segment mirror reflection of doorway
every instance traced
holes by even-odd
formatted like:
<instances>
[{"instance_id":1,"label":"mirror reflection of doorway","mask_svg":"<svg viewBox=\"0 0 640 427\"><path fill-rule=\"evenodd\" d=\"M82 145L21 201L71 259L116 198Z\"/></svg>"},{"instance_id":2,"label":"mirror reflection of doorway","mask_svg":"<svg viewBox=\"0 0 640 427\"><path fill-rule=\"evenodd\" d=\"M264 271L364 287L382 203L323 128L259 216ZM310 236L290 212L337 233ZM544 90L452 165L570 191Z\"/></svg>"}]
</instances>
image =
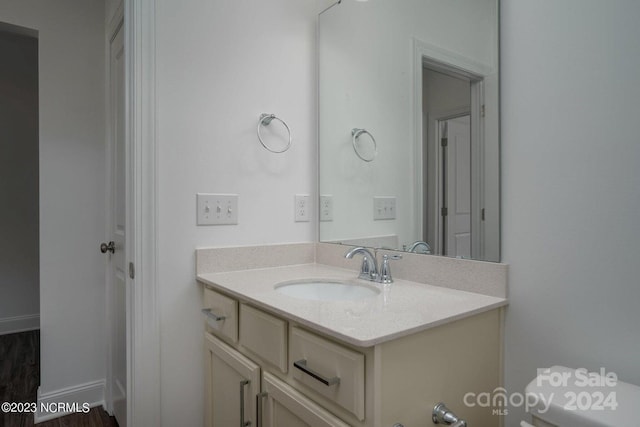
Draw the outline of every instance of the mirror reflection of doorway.
<instances>
[{"instance_id":1,"label":"mirror reflection of doorway","mask_svg":"<svg viewBox=\"0 0 640 427\"><path fill-rule=\"evenodd\" d=\"M439 161L440 167L440 196L441 225L438 235L443 254L450 256L469 258L471 254L471 153L470 114L438 121L439 140L441 141Z\"/></svg>"},{"instance_id":2,"label":"mirror reflection of doorway","mask_svg":"<svg viewBox=\"0 0 640 427\"><path fill-rule=\"evenodd\" d=\"M433 253L452 257L477 258L482 237L479 224L482 219L481 171L479 167L472 167L481 154L482 108L482 79L450 69L434 63L424 66L423 73L424 162L426 166L423 174L424 184L424 239L433 249Z\"/></svg>"}]
</instances>

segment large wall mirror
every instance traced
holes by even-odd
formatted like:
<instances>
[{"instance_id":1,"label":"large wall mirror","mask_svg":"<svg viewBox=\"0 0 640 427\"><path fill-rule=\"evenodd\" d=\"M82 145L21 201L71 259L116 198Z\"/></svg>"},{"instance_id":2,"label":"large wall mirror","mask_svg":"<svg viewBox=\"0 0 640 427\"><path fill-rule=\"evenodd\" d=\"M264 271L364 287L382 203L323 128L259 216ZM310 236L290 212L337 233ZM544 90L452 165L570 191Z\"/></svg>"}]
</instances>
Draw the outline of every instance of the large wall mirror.
<instances>
[{"instance_id":1,"label":"large wall mirror","mask_svg":"<svg viewBox=\"0 0 640 427\"><path fill-rule=\"evenodd\" d=\"M341 0L319 14L319 235L321 241L499 262L499 103L498 0Z\"/></svg>"}]
</instances>

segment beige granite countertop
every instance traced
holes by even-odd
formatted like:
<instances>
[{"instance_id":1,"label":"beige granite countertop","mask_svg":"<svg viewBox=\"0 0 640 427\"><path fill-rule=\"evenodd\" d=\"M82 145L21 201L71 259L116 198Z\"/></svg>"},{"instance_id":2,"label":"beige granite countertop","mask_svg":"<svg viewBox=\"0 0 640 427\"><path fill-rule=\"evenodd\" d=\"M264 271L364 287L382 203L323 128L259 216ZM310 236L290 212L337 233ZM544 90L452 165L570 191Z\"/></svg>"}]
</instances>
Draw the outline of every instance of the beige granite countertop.
<instances>
[{"instance_id":1,"label":"beige granite countertop","mask_svg":"<svg viewBox=\"0 0 640 427\"><path fill-rule=\"evenodd\" d=\"M197 280L212 288L287 319L301 324L339 340L361 347L368 347L506 305L507 299L397 279L390 286L357 279L354 271L321 264L306 264L213 273L202 273L197 275ZM373 285L382 291L377 295L354 301L321 301L301 299L284 295L274 289L275 285L282 282L309 278L322 279L354 280L366 285Z\"/></svg>"}]
</instances>

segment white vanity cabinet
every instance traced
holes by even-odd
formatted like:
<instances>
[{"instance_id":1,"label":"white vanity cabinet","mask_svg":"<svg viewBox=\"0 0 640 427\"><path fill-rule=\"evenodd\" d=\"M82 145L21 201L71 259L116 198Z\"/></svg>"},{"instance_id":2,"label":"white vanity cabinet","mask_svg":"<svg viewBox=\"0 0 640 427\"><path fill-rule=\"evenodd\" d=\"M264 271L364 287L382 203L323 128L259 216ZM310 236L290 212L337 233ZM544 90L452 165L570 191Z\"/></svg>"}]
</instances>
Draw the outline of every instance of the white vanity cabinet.
<instances>
[{"instance_id":1,"label":"white vanity cabinet","mask_svg":"<svg viewBox=\"0 0 640 427\"><path fill-rule=\"evenodd\" d=\"M210 308L205 335L206 351L206 427L231 427L241 425L240 408L244 399L244 425L267 427L392 427L396 422L408 427L430 426L433 406L442 401L471 426L500 426L502 421L489 408L464 404L464 396L468 393L491 392L500 386L501 322L501 309L494 309L386 341L367 347L362 347L345 342L278 314L205 286L205 309ZM215 312L226 306L225 316ZM207 307L215 304L223 301L222 307Z\"/></svg>"},{"instance_id":2,"label":"white vanity cabinet","mask_svg":"<svg viewBox=\"0 0 640 427\"><path fill-rule=\"evenodd\" d=\"M259 366L236 350L207 332L205 338L205 373L206 379L205 427L232 426L297 427L347 427L349 426L282 381L267 372L262 373ZM261 410L257 412L257 406L261 406ZM256 419L261 416L260 422Z\"/></svg>"},{"instance_id":3,"label":"white vanity cabinet","mask_svg":"<svg viewBox=\"0 0 640 427\"><path fill-rule=\"evenodd\" d=\"M205 394L206 398L205 409L205 427L229 426L256 425L256 396L260 393L261 373L260 367L252 361L218 339L207 333L205 337Z\"/></svg>"},{"instance_id":4,"label":"white vanity cabinet","mask_svg":"<svg viewBox=\"0 0 640 427\"><path fill-rule=\"evenodd\" d=\"M288 325L286 321L244 304L240 304L226 296L206 288L204 312L207 316L207 330L205 337L205 427L255 426L276 427L348 427L348 425L298 391L267 371L287 372L287 349ZM262 366L251 359L261 362ZM233 345L239 341L240 345Z\"/></svg>"}]
</instances>

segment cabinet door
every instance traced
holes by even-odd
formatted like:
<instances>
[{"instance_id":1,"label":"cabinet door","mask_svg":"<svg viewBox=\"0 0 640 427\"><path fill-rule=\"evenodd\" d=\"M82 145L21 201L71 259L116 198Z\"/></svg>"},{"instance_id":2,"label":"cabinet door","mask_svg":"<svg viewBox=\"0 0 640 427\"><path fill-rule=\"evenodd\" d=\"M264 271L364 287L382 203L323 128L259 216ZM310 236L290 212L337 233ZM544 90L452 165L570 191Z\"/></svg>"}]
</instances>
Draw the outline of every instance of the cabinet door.
<instances>
[{"instance_id":1,"label":"cabinet door","mask_svg":"<svg viewBox=\"0 0 640 427\"><path fill-rule=\"evenodd\" d=\"M263 373L263 386L266 393L264 407L262 413L263 422L262 427L350 427L345 423L291 387L267 372Z\"/></svg>"},{"instance_id":2,"label":"cabinet door","mask_svg":"<svg viewBox=\"0 0 640 427\"><path fill-rule=\"evenodd\" d=\"M241 354L210 334L205 332L205 370L206 374L205 387L205 427L221 427L256 426L256 396L260 391L260 367Z\"/></svg>"}]
</instances>

